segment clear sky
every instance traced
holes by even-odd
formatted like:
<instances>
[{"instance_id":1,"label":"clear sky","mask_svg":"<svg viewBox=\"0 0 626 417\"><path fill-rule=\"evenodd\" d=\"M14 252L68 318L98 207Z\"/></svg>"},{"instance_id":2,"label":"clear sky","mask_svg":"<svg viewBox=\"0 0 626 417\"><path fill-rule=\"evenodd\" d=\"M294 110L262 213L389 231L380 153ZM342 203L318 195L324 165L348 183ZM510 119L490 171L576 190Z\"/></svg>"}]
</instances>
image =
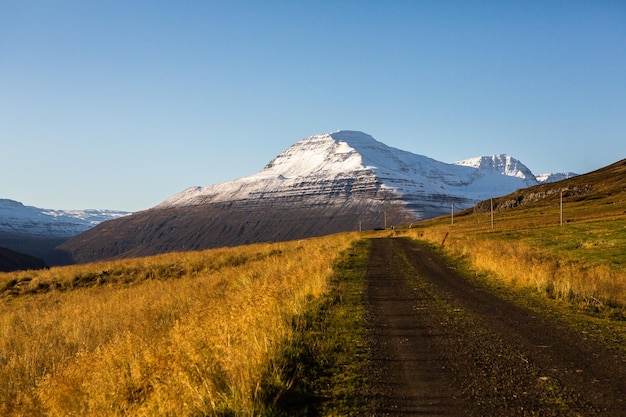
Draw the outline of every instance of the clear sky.
<instances>
[{"instance_id":1,"label":"clear sky","mask_svg":"<svg viewBox=\"0 0 626 417\"><path fill-rule=\"evenodd\" d=\"M70 209L104 208L134 211L149 208L187 187L225 182L257 172L275 156L300 139L316 134L346 129L363 131L388 145L446 162L503 152L522 160L535 174L559 171L588 172L626 157L626 1L556 1L164 1L46 1L0 0L0 196L43 208Z\"/></svg>"}]
</instances>

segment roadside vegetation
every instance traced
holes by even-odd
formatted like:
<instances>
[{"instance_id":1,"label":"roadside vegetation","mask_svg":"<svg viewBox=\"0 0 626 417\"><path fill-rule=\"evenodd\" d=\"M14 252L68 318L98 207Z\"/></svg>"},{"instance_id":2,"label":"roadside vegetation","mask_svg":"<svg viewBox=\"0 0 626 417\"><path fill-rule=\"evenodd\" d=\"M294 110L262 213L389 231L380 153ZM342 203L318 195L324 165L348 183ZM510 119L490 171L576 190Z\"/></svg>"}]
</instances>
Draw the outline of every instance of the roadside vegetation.
<instances>
[{"instance_id":1,"label":"roadside vegetation","mask_svg":"<svg viewBox=\"0 0 626 417\"><path fill-rule=\"evenodd\" d=\"M355 350L342 352L341 341L358 339L358 332L347 326L342 336L319 340L315 335L332 334L340 325L346 296L355 304L359 289L340 292L341 282L331 278L336 261L340 272L352 270L344 265L355 256L342 255L359 236L355 234L344 234L298 242L252 245L243 247L161 255L153 257L13 273L0 274L0 415L172 415L189 416L270 414L284 406L294 392L311 392L306 384L319 385L318 377L323 378L327 396L338 399L339 407L350 407L342 389L355 390L362 384L349 372L338 377L328 367L345 369ZM319 363L323 374L300 377L300 358ZM358 311L347 320L354 323L360 320ZM358 342L351 349L360 349Z\"/></svg>"},{"instance_id":2,"label":"roadside vegetation","mask_svg":"<svg viewBox=\"0 0 626 417\"><path fill-rule=\"evenodd\" d=\"M511 288L522 289L533 289L547 297L563 301L592 314L622 320L626 319L626 189L622 183L614 181L614 190L601 189L582 197L566 187L561 211L560 193L556 192L549 198L512 208L502 208L507 202L503 198L494 200L495 211L485 209L481 212L465 211L455 215L453 225L451 216L418 223L403 233L443 247L451 254L465 258L478 270L490 273Z\"/></svg>"},{"instance_id":3,"label":"roadside vegetation","mask_svg":"<svg viewBox=\"0 0 626 417\"><path fill-rule=\"evenodd\" d=\"M271 373L273 379L264 383L265 414L275 416L302 416L321 415L328 416L371 415L367 372L369 350L365 333L365 315L363 301L366 268L370 244L370 240L357 240L352 247L341 255L335 265L328 293L311 303L306 311L293 319L293 332L273 367L282 370L281 374Z\"/></svg>"}]
</instances>

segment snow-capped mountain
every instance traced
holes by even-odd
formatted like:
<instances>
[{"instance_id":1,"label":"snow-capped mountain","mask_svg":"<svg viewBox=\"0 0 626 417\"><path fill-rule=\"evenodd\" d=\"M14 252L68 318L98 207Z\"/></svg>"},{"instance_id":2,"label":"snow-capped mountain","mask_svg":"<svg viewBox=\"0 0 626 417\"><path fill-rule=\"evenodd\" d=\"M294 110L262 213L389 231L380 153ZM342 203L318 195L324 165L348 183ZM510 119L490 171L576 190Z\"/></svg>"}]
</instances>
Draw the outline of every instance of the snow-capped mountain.
<instances>
[{"instance_id":1,"label":"snow-capped mountain","mask_svg":"<svg viewBox=\"0 0 626 417\"><path fill-rule=\"evenodd\" d=\"M297 142L270 162L261 172L227 183L205 187L192 187L166 200L157 207L161 208L196 205L227 201L251 201L270 198L301 198L307 196L308 200L326 204L354 197L393 201L401 201L417 219L431 217L448 212L451 202L459 208L466 208L483 199L507 193L516 189L539 184L530 170L519 161L507 155L497 155L474 158L450 164L390 147L361 132L349 131L340 131L330 134L316 135Z\"/></svg>"},{"instance_id":2,"label":"snow-capped mountain","mask_svg":"<svg viewBox=\"0 0 626 417\"><path fill-rule=\"evenodd\" d=\"M131 213L109 210L62 210L44 209L31 206L26 206L19 202L7 199L0 199L0 232L27 236L69 238L85 231L104 221L121 217Z\"/></svg>"},{"instance_id":3,"label":"snow-capped mountain","mask_svg":"<svg viewBox=\"0 0 626 417\"><path fill-rule=\"evenodd\" d=\"M156 207L101 224L71 239L58 247L74 262L88 262L101 259L149 255L166 252L246 244L257 242L299 239L344 231L375 228L410 222L449 213L452 204L458 209L469 208L481 200L506 194L539 183L531 171L520 162L506 155L474 158L451 164L390 147L361 132L341 131L311 136L296 143L277 156L258 173L226 183L201 187L191 187L167 199Z\"/></svg>"}]
</instances>

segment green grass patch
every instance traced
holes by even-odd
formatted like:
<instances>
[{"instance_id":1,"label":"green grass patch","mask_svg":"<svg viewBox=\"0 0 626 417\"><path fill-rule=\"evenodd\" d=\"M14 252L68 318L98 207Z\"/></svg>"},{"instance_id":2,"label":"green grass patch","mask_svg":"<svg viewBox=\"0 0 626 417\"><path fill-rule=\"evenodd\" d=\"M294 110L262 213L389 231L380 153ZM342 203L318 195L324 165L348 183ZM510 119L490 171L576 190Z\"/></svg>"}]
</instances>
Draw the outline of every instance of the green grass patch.
<instances>
[{"instance_id":1,"label":"green grass patch","mask_svg":"<svg viewBox=\"0 0 626 417\"><path fill-rule=\"evenodd\" d=\"M611 220L607 221L597 221L556 226L533 228L523 228L501 232L479 234L481 238L498 239L505 241L522 241L534 247L543 253L579 261L586 264L599 265L606 265L616 268L626 268L626 220Z\"/></svg>"},{"instance_id":2,"label":"green grass patch","mask_svg":"<svg viewBox=\"0 0 626 417\"><path fill-rule=\"evenodd\" d=\"M283 349L282 356L272 364L272 369L280 369L279 373L270 371L261 391L259 415L276 416L361 415L367 413L368 405L364 399L369 391L365 372L368 361L368 348L365 335L363 298L366 265L369 253L369 240L359 240L342 256L335 266L330 291L320 300L312 301L309 310L293 319L293 336Z\"/></svg>"}]
</instances>

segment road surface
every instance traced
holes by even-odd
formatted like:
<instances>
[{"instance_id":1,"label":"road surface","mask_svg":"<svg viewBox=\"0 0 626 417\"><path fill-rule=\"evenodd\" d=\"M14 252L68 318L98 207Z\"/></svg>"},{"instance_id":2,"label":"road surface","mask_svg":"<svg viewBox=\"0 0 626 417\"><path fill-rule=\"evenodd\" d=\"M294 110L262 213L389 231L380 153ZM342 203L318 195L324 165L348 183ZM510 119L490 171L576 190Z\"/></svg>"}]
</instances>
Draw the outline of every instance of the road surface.
<instances>
[{"instance_id":1,"label":"road surface","mask_svg":"<svg viewBox=\"0 0 626 417\"><path fill-rule=\"evenodd\" d=\"M501 416L524 415L551 416L626 416L626 354L622 351L612 350L559 322L518 306L465 279L433 252L413 241L403 238L372 239L364 299L367 315L367 332L372 344L371 381L375 415L404 416Z\"/></svg>"}]
</instances>

